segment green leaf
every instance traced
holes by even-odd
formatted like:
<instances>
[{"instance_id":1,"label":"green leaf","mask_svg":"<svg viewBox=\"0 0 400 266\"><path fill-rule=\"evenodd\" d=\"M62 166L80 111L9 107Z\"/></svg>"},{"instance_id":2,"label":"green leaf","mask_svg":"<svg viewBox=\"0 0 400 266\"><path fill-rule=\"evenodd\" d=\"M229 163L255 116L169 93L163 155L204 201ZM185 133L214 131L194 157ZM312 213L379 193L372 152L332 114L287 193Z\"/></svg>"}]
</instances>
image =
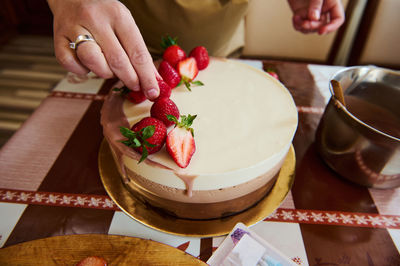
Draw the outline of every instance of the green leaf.
<instances>
[{"instance_id":1,"label":"green leaf","mask_svg":"<svg viewBox=\"0 0 400 266\"><path fill-rule=\"evenodd\" d=\"M152 137L155 131L155 126L153 125L151 125L146 127L141 130L142 136L143 139L147 139L151 137L151 135Z\"/></svg>"},{"instance_id":2,"label":"green leaf","mask_svg":"<svg viewBox=\"0 0 400 266\"><path fill-rule=\"evenodd\" d=\"M142 155L139 161L138 160L138 164L145 160L147 158L148 154L147 148L144 146L142 148Z\"/></svg>"},{"instance_id":3,"label":"green leaf","mask_svg":"<svg viewBox=\"0 0 400 266\"><path fill-rule=\"evenodd\" d=\"M113 91L120 92L120 95L123 96L124 96L130 93L131 91L130 89L125 86L121 88L114 88Z\"/></svg>"},{"instance_id":4,"label":"green leaf","mask_svg":"<svg viewBox=\"0 0 400 266\"><path fill-rule=\"evenodd\" d=\"M183 115L181 115L181 122L182 126L188 128L189 130L189 128L192 124L194 120L197 116L198 115L193 115L193 116L189 114L187 116Z\"/></svg>"},{"instance_id":5,"label":"green leaf","mask_svg":"<svg viewBox=\"0 0 400 266\"><path fill-rule=\"evenodd\" d=\"M196 80L198 81L193 81L192 84L198 86L204 86L204 83L200 81Z\"/></svg>"},{"instance_id":6,"label":"green leaf","mask_svg":"<svg viewBox=\"0 0 400 266\"><path fill-rule=\"evenodd\" d=\"M162 37L161 42L161 47L165 49L170 46L178 44L177 43L177 38L172 38L171 36L167 35L166 37Z\"/></svg>"},{"instance_id":7,"label":"green leaf","mask_svg":"<svg viewBox=\"0 0 400 266\"><path fill-rule=\"evenodd\" d=\"M120 142L129 147L131 144L132 143L128 140L125 140Z\"/></svg>"},{"instance_id":8,"label":"green leaf","mask_svg":"<svg viewBox=\"0 0 400 266\"><path fill-rule=\"evenodd\" d=\"M186 87L189 91L191 91L191 87L190 82L183 80L185 81L183 81Z\"/></svg>"},{"instance_id":9,"label":"green leaf","mask_svg":"<svg viewBox=\"0 0 400 266\"><path fill-rule=\"evenodd\" d=\"M174 122L176 125L178 123L178 119L173 115L170 115L168 114L166 115L168 120Z\"/></svg>"},{"instance_id":10,"label":"green leaf","mask_svg":"<svg viewBox=\"0 0 400 266\"><path fill-rule=\"evenodd\" d=\"M177 85L176 87L178 87L183 84L183 79L181 79Z\"/></svg>"},{"instance_id":11,"label":"green leaf","mask_svg":"<svg viewBox=\"0 0 400 266\"><path fill-rule=\"evenodd\" d=\"M134 138L133 141L131 141L132 144L130 145L136 148L140 147L142 145L140 141L141 140L139 140L136 138Z\"/></svg>"},{"instance_id":12,"label":"green leaf","mask_svg":"<svg viewBox=\"0 0 400 266\"><path fill-rule=\"evenodd\" d=\"M143 143L144 146L147 147L156 147L157 145L149 143L148 141L144 140Z\"/></svg>"},{"instance_id":13,"label":"green leaf","mask_svg":"<svg viewBox=\"0 0 400 266\"><path fill-rule=\"evenodd\" d=\"M120 127L120 131L123 136L129 139L136 137L136 133L130 129L125 127Z\"/></svg>"}]
</instances>

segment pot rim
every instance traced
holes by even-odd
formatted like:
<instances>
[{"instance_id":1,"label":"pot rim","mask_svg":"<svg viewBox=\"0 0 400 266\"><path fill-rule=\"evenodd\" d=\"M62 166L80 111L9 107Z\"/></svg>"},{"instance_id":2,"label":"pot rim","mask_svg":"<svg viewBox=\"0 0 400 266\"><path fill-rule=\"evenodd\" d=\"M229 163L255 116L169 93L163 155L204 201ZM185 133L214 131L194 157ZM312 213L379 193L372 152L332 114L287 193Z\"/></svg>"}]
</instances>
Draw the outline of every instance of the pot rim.
<instances>
[{"instance_id":1,"label":"pot rim","mask_svg":"<svg viewBox=\"0 0 400 266\"><path fill-rule=\"evenodd\" d=\"M335 96L331 82L331 80L333 80L339 75L345 72L351 72L355 70L356 69L360 69L364 68L367 73L364 74L363 77L367 75L369 71L378 69L379 70L393 74L399 76L399 80L400 78L400 71L369 65L370 66L356 66L346 67L334 73L329 80L329 88L331 95L331 99L332 101L333 99L335 108L336 108L343 111L347 116L362 126L366 127L376 133L383 136L393 140L399 143L400 145L400 138L398 138L389 134L379 130L368 124L364 122L355 116L350 112L347 109Z\"/></svg>"}]
</instances>

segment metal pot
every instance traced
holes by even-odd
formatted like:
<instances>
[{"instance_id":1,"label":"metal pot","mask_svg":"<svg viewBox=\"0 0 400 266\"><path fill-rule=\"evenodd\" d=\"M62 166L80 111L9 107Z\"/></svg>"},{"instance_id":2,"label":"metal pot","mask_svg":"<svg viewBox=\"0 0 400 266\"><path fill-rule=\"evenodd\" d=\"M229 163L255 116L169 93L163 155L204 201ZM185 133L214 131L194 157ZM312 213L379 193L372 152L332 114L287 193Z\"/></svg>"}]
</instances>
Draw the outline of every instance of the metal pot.
<instances>
[{"instance_id":1,"label":"metal pot","mask_svg":"<svg viewBox=\"0 0 400 266\"><path fill-rule=\"evenodd\" d=\"M341 104L334 95L334 90L330 84L330 91L332 95L319 124L316 135L316 141L319 153L327 164L341 176L361 185L376 188L391 188L400 186L400 72L392 70L370 66L358 66L346 68L336 73L332 78L340 83L343 89L345 98L345 105Z\"/></svg>"}]
</instances>

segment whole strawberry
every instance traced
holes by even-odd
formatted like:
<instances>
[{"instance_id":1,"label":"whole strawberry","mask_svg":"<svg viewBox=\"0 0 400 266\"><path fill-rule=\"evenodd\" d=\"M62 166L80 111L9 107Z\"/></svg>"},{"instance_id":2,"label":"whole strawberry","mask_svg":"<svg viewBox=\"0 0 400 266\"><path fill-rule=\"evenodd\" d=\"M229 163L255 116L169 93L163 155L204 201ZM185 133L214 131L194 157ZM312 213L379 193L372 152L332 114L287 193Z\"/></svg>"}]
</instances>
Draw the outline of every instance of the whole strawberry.
<instances>
[{"instance_id":1,"label":"whole strawberry","mask_svg":"<svg viewBox=\"0 0 400 266\"><path fill-rule=\"evenodd\" d=\"M119 91L121 95L133 103L137 104L142 102L146 100L146 97L142 91L134 91L129 89L125 86L123 87L114 89L114 91Z\"/></svg>"},{"instance_id":2,"label":"whole strawberry","mask_svg":"<svg viewBox=\"0 0 400 266\"><path fill-rule=\"evenodd\" d=\"M184 83L186 87L190 92L191 88L191 84L202 86L200 85L205 85L200 81L194 81L199 71L198 68L196 60L192 57L189 57L179 62L177 66L177 69L183 83Z\"/></svg>"},{"instance_id":3,"label":"whole strawberry","mask_svg":"<svg viewBox=\"0 0 400 266\"><path fill-rule=\"evenodd\" d=\"M169 98L171 94L171 88L165 81L161 79L157 79L158 85L160 90L160 94L159 95L156 99L157 100L163 98Z\"/></svg>"},{"instance_id":4,"label":"whole strawberry","mask_svg":"<svg viewBox=\"0 0 400 266\"><path fill-rule=\"evenodd\" d=\"M202 70L206 68L209 64L209 57L207 49L203 46L198 46L194 48L193 48L189 55L189 57L191 57L195 58L199 70Z\"/></svg>"},{"instance_id":5,"label":"whole strawberry","mask_svg":"<svg viewBox=\"0 0 400 266\"><path fill-rule=\"evenodd\" d=\"M194 153L196 149L195 145L193 129L190 127L197 115L189 115L187 116L181 116L181 121L178 121L175 116L168 116L168 118L176 124L176 127L168 133L166 141L166 149L169 154L179 167L186 168L189 164Z\"/></svg>"},{"instance_id":6,"label":"whole strawberry","mask_svg":"<svg viewBox=\"0 0 400 266\"><path fill-rule=\"evenodd\" d=\"M266 71L267 73L276 79L279 80L279 77L275 69L273 68L268 68Z\"/></svg>"},{"instance_id":7,"label":"whole strawberry","mask_svg":"<svg viewBox=\"0 0 400 266\"><path fill-rule=\"evenodd\" d=\"M96 256L90 256L83 259L76 264L76 266L107 266L107 262L104 258Z\"/></svg>"},{"instance_id":8,"label":"whole strawberry","mask_svg":"<svg viewBox=\"0 0 400 266\"><path fill-rule=\"evenodd\" d=\"M174 124L174 122L169 120L167 116L167 115L171 115L177 117L179 117L180 114L178 108L174 102L170 99L165 97L161 98L154 102L150 110L151 116L152 117L159 119L161 121L168 127Z\"/></svg>"},{"instance_id":9,"label":"whole strawberry","mask_svg":"<svg viewBox=\"0 0 400 266\"><path fill-rule=\"evenodd\" d=\"M159 66L158 71L160 75L167 84L172 88L174 88L180 83L181 79L180 75L179 74L174 67L170 66L172 65L166 61L162 61Z\"/></svg>"},{"instance_id":10,"label":"whole strawberry","mask_svg":"<svg viewBox=\"0 0 400 266\"><path fill-rule=\"evenodd\" d=\"M181 47L177 45L177 39L175 38L171 38L170 36L166 36L168 37L162 39L162 41L161 46L165 49L163 53L163 59L168 62L174 67L179 63L177 62L179 62L187 57L185 52Z\"/></svg>"},{"instance_id":11,"label":"whole strawberry","mask_svg":"<svg viewBox=\"0 0 400 266\"><path fill-rule=\"evenodd\" d=\"M122 141L122 143L132 148L136 151L142 154L139 163L146 159L148 155L156 152L160 150L164 144L166 138L167 132L166 125L165 127L164 123L157 119L152 117L146 117L133 125L131 129L124 127L120 127L120 131L123 136L127 138L126 140Z\"/></svg>"}]
</instances>

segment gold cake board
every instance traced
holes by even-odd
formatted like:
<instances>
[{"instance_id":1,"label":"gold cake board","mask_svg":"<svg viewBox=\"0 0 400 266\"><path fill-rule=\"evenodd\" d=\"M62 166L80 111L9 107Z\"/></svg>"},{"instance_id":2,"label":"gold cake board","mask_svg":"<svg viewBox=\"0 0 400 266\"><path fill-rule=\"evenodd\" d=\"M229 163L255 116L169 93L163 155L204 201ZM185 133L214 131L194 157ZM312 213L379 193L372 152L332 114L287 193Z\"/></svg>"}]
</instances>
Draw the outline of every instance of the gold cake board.
<instances>
[{"instance_id":1,"label":"gold cake board","mask_svg":"<svg viewBox=\"0 0 400 266\"><path fill-rule=\"evenodd\" d=\"M183 219L161 213L138 200L129 192L122 182L122 179L118 171L111 153L108 143L104 140L101 145L99 152L99 168L100 176L106 191L110 197L122 211L135 220L151 228L167 233L184 236L201 237L208 237L225 235L229 233L239 221L247 226L253 225L269 216L283 202L291 188L294 181L295 165L295 154L293 146L291 146L279 174L275 184L272 189L262 200L252 207L240 213L223 218L206 220L197 220Z\"/></svg>"}]
</instances>

